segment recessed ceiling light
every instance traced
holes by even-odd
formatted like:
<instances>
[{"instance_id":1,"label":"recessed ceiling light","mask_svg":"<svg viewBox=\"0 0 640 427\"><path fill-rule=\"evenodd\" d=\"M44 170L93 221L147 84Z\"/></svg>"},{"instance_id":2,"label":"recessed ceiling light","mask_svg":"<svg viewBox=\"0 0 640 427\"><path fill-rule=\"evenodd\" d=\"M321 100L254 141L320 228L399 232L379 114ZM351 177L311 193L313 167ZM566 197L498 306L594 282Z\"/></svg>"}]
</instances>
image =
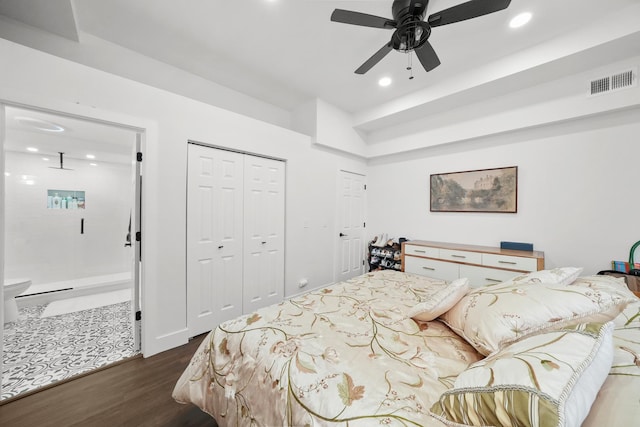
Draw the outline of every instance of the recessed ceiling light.
<instances>
[{"instance_id":1,"label":"recessed ceiling light","mask_svg":"<svg viewBox=\"0 0 640 427\"><path fill-rule=\"evenodd\" d=\"M90 166L97 166L97 163L90 163Z\"/></svg>"},{"instance_id":2,"label":"recessed ceiling light","mask_svg":"<svg viewBox=\"0 0 640 427\"><path fill-rule=\"evenodd\" d=\"M87 154L86 157L88 159L95 159L95 155L89 154Z\"/></svg>"},{"instance_id":3,"label":"recessed ceiling light","mask_svg":"<svg viewBox=\"0 0 640 427\"><path fill-rule=\"evenodd\" d=\"M50 159L46 157L43 157L42 160L45 161L49 161Z\"/></svg>"},{"instance_id":4,"label":"recessed ceiling light","mask_svg":"<svg viewBox=\"0 0 640 427\"><path fill-rule=\"evenodd\" d=\"M38 152L38 148L32 147L27 147L27 151L32 152Z\"/></svg>"},{"instance_id":5,"label":"recessed ceiling light","mask_svg":"<svg viewBox=\"0 0 640 427\"><path fill-rule=\"evenodd\" d=\"M10 172L6 172L3 174L7 177L11 175Z\"/></svg>"},{"instance_id":6,"label":"recessed ceiling light","mask_svg":"<svg viewBox=\"0 0 640 427\"><path fill-rule=\"evenodd\" d=\"M378 82L379 85L383 87L389 86L392 82L392 79L389 77L382 77Z\"/></svg>"},{"instance_id":7,"label":"recessed ceiling light","mask_svg":"<svg viewBox=\"0 0 640 427\"><path fill-rule=\"evenodd\" d=\"M509 25L512 28L518 28L525 25L526 24L531 20L532 16L532 14L528 12L524 12L515 16L510 22Z\"/></svg>"},{"instance_id":8,"label":"recessed ceiling light","mask_svg":"<svg viewBox=\"0 0 640 427\"><path fill-rule=\"evenodd\" d=\"M65 128L57 124L43 120L30 117L19 116L14 119L22 125L33 128L38 130L50 132L64 132Z\"/></svg>"}]
</instances>

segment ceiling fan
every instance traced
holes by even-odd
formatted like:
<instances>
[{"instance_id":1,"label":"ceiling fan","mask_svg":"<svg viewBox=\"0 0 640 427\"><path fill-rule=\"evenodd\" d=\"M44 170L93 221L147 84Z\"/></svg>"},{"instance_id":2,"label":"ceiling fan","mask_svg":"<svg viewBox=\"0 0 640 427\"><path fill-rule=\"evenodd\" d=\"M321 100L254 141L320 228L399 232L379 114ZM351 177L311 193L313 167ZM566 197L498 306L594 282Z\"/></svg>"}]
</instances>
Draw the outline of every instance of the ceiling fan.
<instances>
[{"instance_id":1,"label":"ceiling fan","mask_svg":"<svg viewBox=\"0 0 640 427\"><path fill-rule=\"evenodd\" d=\"M394 0L392 6L392 19L341 9L335 9L331 16L331 21L336 22L383 29L395 29L390 41L381 48L355 71L356 74L364 74L386 56L393 49L404 53L414 51L424 69L428 72L440 65L440 60L428 39L431 33L431 28L462 21L499 11L507 8L512 0L471 0L430 15L425 21L424 19L429 0Z\"/></svg>"}]
</instances>

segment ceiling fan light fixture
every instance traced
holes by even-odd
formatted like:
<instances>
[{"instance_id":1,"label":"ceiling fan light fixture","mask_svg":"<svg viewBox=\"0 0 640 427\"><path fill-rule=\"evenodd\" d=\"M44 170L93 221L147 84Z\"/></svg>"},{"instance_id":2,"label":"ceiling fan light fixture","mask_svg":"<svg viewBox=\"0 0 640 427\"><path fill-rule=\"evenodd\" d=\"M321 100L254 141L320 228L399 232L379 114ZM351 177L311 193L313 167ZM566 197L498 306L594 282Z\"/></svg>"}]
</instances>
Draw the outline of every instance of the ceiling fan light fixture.
<instances>
[{"instance_id":1,"label":"ceiling fan light fixture","mask_svg":"<svg viewBox=\"0 0 640 427\"><path fill-rule=\"evenodd\" d=\"M388 86L392 83L392 79L389 77L381 77L378 82L379 86L383 87L387 87Z\"/></svg>"},{"instance_id":2,"label":"ceiling fan light fixture","mask_svg":"<svg viewBox=\"0 0 640 427\"><path fill-rule=\"evenodd\" d=\"M525 12L517 15L513 18L511 20L509 24L510 28L517 28L521 27L525 25L531 20L532 16L533 15L529 12Z\"/></svg>"}]
</instances>

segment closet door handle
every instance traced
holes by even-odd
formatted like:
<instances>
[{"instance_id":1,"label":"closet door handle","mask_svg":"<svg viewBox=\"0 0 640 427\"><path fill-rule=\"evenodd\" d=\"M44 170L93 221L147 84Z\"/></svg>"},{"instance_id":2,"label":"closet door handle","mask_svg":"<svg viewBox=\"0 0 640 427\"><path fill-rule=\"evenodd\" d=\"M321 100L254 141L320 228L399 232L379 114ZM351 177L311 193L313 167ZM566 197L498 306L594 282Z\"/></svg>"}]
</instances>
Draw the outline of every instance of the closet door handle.
<instances>
[{"instance_id":1,"label":"closet door handle","mask_svg":"<svg viewBox=\"0 0 640 427\"><path fill-rule=\"evenodd\" d=\"M341 232L339 234L340 237L347 237L348 235Z\"/></svg>"},{"instance_id":2,"label":"closet door handle","mask_svg":"<svg viewBox=\"0 0 640 427\"><path fill-rule=\"evenodd\" d=\"M81 221L80 234L84 234L84 218L81 218Z\"/></svg>"},{"instance_id":3,"label":"closet door handle","mask_svg":"<svg viewBox=\"0 0 640 427\"><path fill-rule=\"evenodd\" d=\"M225 246L221 245L217 247L219 248L217 249L221 249Z\"/></svg>"}]
</instances>

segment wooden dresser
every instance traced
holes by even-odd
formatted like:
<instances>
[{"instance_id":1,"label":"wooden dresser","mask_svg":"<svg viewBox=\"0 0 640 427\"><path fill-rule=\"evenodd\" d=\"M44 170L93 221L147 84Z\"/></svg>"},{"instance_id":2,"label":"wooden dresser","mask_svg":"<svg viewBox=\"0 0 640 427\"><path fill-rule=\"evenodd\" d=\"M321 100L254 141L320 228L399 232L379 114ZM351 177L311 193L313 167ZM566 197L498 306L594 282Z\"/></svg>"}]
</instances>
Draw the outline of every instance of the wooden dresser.
<instances>
[{"instance_id":1,"label":"wooden dresser","mask_svg":"<svg viewBox=\"0 0 640 427\"><path fill-rule=\"evenodd\" d=\"M503 281L523 273L544 269L544 253L540 251L524 251L500 249L499 247L491 247L427 241L407 241L402 244L401 258L403 271L449 281L464 277L468 278L472 287L478 287Z\"/></svg>"}]
</instances>

